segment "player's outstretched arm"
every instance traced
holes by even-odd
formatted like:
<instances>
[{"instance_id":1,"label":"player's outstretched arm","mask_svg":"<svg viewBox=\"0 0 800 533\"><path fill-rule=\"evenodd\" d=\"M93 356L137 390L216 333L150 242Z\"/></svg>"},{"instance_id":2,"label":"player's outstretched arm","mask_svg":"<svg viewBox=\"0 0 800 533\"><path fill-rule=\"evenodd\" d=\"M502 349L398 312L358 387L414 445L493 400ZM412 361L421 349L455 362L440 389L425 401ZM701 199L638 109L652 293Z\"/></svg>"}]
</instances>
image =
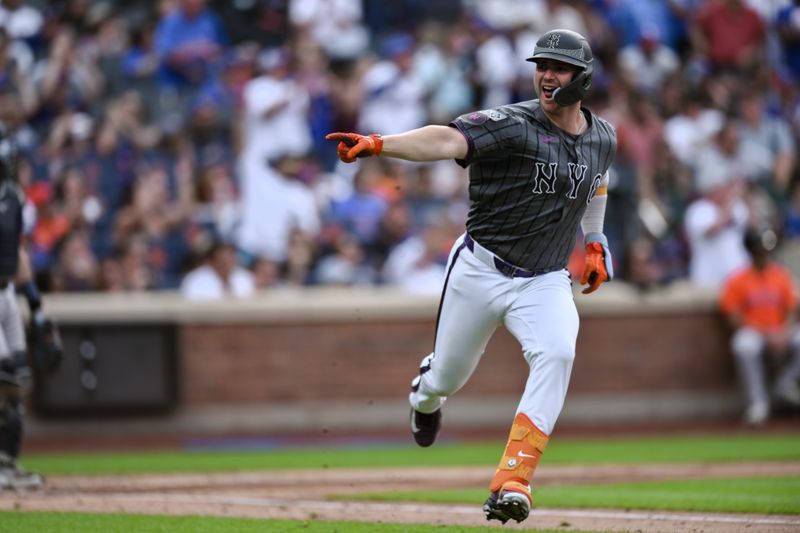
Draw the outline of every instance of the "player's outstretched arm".
<instances>
[{"instance_id":1,"label":"player's outstretched arm","mask_svg":"<svg viewBox=\"0 0 800 533\"><path fill-rule=\"evenodd\" d=\"M468 144L464 136L457 130L448 126L431 125L398 134L390 135L383 137L377 134L363 135L352 133L331 133L325 136L327 140L338 141L338 155L341 160L348 163L354 162L356 158L381 155L413 161L433 161L447 159L464 159L468 151Z\"/></svg>"}]
</instances>

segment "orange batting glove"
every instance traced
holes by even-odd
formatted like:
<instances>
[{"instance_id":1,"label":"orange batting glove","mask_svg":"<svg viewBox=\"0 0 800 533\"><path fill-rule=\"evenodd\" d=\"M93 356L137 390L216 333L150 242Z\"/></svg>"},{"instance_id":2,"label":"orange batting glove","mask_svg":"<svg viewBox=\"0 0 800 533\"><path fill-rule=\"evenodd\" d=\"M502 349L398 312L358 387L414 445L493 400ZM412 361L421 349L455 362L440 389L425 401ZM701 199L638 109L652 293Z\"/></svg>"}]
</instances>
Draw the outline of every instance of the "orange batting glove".
<instances>
[{"instance_id":1,"label":"orange batting glove","mask_svg":"<svg viewBox=\"0 0 800 533\"><path fill-rule=\"evenodd\" d=\"M337 149L339 159L346 163L352 163L359 157L379 156L383 147L383 140L379 134L373 134L366 136L354 133L343 133L337 132L326 135L325 139L339 142Z\"/></svg>"},{"instance_id":2,"label":"orange batting glove","mask_svg":"<svg viewBox=\"0 0 800 533\"><path fill-rule=\"evenodd\" d=\"M588 294L593 292L598 289L601 284L606 281L610 281L613 277L613 268L611 256L606 237L601 233L590 233L585 236L586 252L585 265L583 273L580 280L581 284L590 284L581 293Z\"/></svg>"}]
</instances>

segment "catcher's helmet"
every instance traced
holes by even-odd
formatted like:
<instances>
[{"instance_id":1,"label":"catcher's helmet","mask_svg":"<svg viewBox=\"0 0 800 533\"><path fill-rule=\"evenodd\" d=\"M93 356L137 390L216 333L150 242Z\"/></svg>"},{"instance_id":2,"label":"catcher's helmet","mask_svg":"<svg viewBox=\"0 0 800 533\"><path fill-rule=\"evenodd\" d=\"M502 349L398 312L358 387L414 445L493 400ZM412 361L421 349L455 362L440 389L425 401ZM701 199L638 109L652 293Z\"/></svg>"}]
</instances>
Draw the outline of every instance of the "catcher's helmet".
<instances>
[{"instance_id":1,"label":"catcher's helmet","mask_svg":"<svg viewBox=\"0 0 800 533\"><path fill-rule=\"evenodd\" d=\"M565 29L557 29L544 33L536 43L533 55L527 61L535 62L539 59L550 59L570 64L576 66L580 69L571 82L564 87L558 88L554 93L554 99L559 106L568 106L583 99L591 84L593 69L593 55L588 41L579 33Z\"/></svg>"}]
</instances>

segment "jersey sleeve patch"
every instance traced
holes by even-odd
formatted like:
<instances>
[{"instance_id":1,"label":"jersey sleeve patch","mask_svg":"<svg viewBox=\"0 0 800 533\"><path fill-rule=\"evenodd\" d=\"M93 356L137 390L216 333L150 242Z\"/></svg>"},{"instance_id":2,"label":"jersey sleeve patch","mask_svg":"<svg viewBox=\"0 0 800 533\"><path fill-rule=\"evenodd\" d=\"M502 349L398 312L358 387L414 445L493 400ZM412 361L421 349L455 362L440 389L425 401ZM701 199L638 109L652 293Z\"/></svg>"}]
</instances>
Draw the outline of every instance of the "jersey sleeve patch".
<instances>
[{"instance_id":1,"label":"jersey sleeve patch","mask_svg":"<svg viewBox=\"0 0 800 533\"><path fill-rule=\"evenodd\" d=\"M495 121L499 121L506 118L507 114L495 109L490 110L476 111L463 116L462 119L465 123L472 125L479 125L484 123L488 120Z\"/></svg>"}]
</instances>

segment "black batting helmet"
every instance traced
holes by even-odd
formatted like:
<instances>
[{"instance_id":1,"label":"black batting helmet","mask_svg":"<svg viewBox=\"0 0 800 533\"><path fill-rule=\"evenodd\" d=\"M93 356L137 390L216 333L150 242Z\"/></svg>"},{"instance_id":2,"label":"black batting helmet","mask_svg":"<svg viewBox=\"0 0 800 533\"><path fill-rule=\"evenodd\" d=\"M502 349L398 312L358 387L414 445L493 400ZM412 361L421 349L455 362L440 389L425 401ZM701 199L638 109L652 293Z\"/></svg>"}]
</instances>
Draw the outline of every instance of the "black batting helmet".
<instances>
[{"instance_id":1,"label":"black batting helmet","mask_svg":"<svg viewBox=\"0 0 800 533\"><path fill-rule=\"evenodd\" d=\"M527 61L535 62L539 59L550 59L570 64L578 67L579 71L570 83L564 87L558 88L554 93L554 99L559 106L567 106L582 100L588 91L591 84L593 69L593 55L588 41L580 34L571 30L563 29L555 29L543 34L536 43L533 55Z\"/></svg>"}]
</instances>

